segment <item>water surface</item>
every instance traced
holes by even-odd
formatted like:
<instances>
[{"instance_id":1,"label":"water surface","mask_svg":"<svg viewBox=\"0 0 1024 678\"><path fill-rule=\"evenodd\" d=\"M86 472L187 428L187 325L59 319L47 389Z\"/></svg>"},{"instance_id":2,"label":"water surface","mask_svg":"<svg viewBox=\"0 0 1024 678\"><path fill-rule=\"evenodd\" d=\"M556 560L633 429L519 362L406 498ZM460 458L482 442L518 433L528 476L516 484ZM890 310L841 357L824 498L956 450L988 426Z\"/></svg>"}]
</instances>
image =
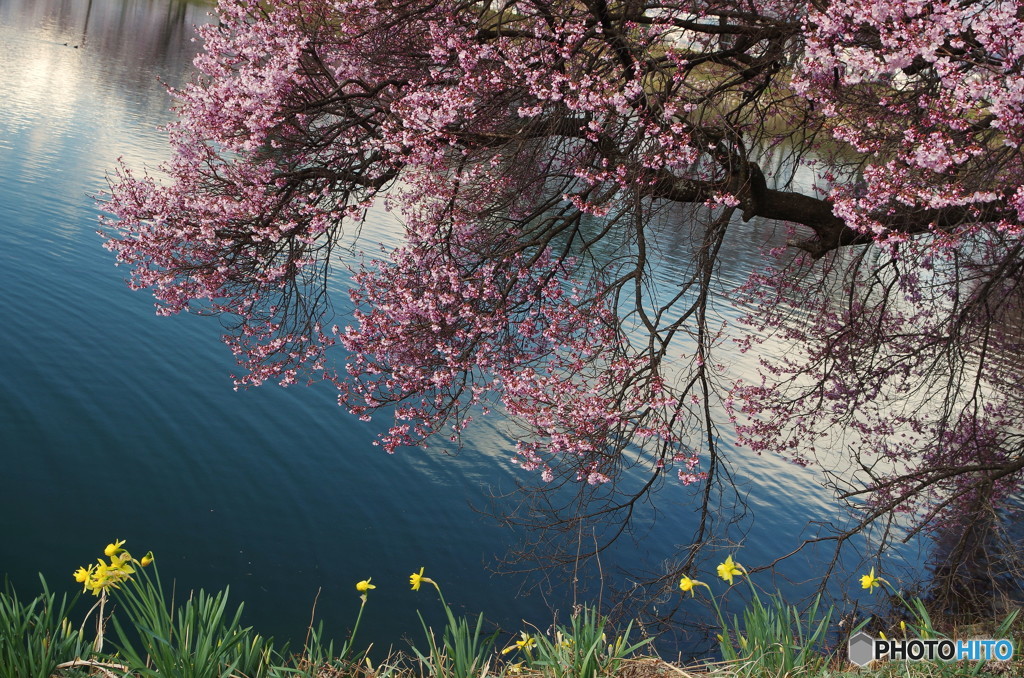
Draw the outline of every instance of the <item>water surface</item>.
<instances>
[{"instance_id":1,"label":"water surface","mask_svg":"<svg viewBox=\"0 0 1024 678\"><path fill-rule=\"evenodd\" d=\"M265 634L301 640L318 592L317 615L340 636L356 612L355 581L372 576L375 585L362 638L386 645L420 633L414 609L437 610L431 594L408 592L407 575L422 566L446 588L449 600L514 632L525 618L543 627L572 601L570 590L546 585L526 596L543 575L492 575L491 570L522 535L472 509L534 477L509 463L512 440L495 419L470 430L463 450L406 450L388 457L371 443L387 421L362 423L339 408L329 386L233 390L229 375L235 368L216 319L187 316L157 318L148 294L129 291L97 231L96 196L119 157L135 167L154 167L168 156L160 126L169 120L167 86L178 86L190 76L192 25L206 21L207 6L171 0L4 0L0 5L0 287L0 450L4 464L0 509L0 562L20 591L35 591L40 570L56 590L73 589L72 570L93 560L112 538L125 539L138 556L152 548L165 578L174 578L179 589L231 587L233 599L247 601L246 621ZM729 537L742 542L741 561L757 565L786 554L807 531L808 521L842 520L814 473L775 458L745 455L725 441L750 512L740 517ZM606 589L629 587L634 571L659 572L691 538L695 524L694 490L668 484L658 497L659 515L642 506L635 519L636 537L601 555ZM760 244L776 237L771 226L753 224L721 273L726 286L741 281ZM822 566L811 553L788 561L780 570L779 583L813 581ZM393 216L377 210L363 239L394 244L400 232ZM594 598L603 590L596 564L580 573L579 589ZM667 282L684 262L667 257L657 275ZM342 317L349 309L341 297L335 300Z\"/></svg>"}]
</instances>

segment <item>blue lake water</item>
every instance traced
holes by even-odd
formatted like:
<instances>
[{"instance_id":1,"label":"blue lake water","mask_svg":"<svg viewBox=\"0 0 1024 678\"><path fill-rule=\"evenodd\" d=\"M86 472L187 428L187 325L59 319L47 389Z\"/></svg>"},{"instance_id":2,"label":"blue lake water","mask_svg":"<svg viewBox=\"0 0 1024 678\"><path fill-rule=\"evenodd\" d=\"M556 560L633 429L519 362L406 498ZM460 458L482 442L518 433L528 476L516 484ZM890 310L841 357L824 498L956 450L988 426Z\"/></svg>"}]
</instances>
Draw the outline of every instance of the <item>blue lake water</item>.
<instances>
[{"instance_id":1,"label":"blue lake water","mask_svg":"<svg viewBox=\"0 0 1024 678\"><path fill-rule=\"evenodd\" d=\"M353 583L370 575L378 586L367 609L363 639L385 646L420 633L415 609L436 610L432 595L408 591L407 575L422 566L445 587L449 601L514 633L524 618L542 627L572 603L572 591L539 574L493 574L503 556L525 535L474 510L533 477L509 463L512 439L495 419L470 430L463 450L405 450L390 457L371 444L387 421L362 423L339 408L329 386L233 390L229 375L235 367L217 319L188 316L157 318L148 294L129 291L98 234L94 199L120 156L136 167L156 166L168 153L160 126L169 120L170 99L161 83L179 85L190 75L193 25L207 20L208 7L169 0L1 0L0 7L0 235L0 567L22 592L36 591L36 572L43 572L53 588L73 590L72 570L95 559L112 538L126 539L137 556L152 548L164 577L181 589L231 587L233 600L247 602L246 621L265 634L301 640L318 592L317 615L334 635L343 635L358 605ZM812 521L843 520L813 472L774 458L747 455L725 443L749 509L725 536L743 545L737 558L750 566L768 563L793 549ZM634 572L657 573L691 538L696 517L693 490L668 484L658 495L659 513L640 508L634 533L579 574L580 598L596 600L601 591L628 588ZM819 553L806 552L780 566L777 583L804 592L820 571ZM400 231L391 215L376 211L363 238L366 250L396 241ZM758 250L738 246L721 278L738 284ZM754 226L749 243L772 239L769 226ZM335 298L341 325L348 309L346 297ZM860 563L851 555L849 584ZM684 616L704 613L683 603ZM661 275L671 278L671 259ZM663 600L665 610L681 601Z\"/></svg>"}]
</instances>

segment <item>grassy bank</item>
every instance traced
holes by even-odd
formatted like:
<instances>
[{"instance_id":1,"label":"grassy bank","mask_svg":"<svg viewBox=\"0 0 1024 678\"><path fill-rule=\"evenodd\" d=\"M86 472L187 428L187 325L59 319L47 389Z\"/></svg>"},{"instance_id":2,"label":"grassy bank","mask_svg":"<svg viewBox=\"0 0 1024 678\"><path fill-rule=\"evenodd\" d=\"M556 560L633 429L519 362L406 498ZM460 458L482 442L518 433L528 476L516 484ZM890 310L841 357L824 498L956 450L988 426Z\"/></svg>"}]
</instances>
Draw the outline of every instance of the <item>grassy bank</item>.
<instances>
[{"instance_id":1,"label":"grassy bank","mask_svg":"<svg viewBox=\"0 0 1024 678\"><path fill-rule=\"evenodd\" d=\"M404 650L371 662L368 647L360 645L358 625L376 587L371 578L354 584L361 604L346 640L339 644L327 641L321 628L308 628L301 646L279 644L242 624L242 607L229 604L227 591L210 594L201 591L175 606L162 585L151 553L137 560L116 541L104 550L105 557L73 574L84 590L73 596L55 594L42 579L42 593L24 600L8 587L0 596L0 678L123 676L190 678L513 678L668 678L796 677L935 678L947 676L1024 676L1024 664L1017 655L1009 661L970 662L882 661L860 668L849 662L845 641L835 641L838 622L833 610L817 602L801 610L786 604L779 595L761 592L731 556L717 568L719 578L749 587L749 602L740 615L725 616L707 583L686 576L679 581L680 595L705 595L717 615L719 660L683 665L652 655L649 638L640 637L631 624L615 627L595 609L583 605L565 625L531 626L511 637L489 629L482 614L474 618L454 614L439 584L420 571L409 575L410 589L427 591L444 612L445 626L435 629L422 622L422 634ZM969 628L938 628L920 598L904 599L873 571L860 578L865 590L887 589L907 612L896 633L905 638L1020 638L1017 614ZM847 630L847 635L870 629L870 618Z\"/></svg>"}]
</instances>

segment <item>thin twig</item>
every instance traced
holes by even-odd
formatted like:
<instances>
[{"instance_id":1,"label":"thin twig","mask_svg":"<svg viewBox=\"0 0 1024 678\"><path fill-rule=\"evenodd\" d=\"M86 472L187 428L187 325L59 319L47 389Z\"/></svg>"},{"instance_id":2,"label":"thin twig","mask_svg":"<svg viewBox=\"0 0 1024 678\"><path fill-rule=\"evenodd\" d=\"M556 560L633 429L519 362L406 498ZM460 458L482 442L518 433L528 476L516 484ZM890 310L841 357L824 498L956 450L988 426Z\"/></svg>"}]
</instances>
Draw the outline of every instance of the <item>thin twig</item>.
<instances>
[{"instance_id":1,"label":"thin twig","mask_svg":"<svg viewBox=\"0 0 1024 678\"><path fill-rule=\"evenodd\" d=\"M315 618L315 613L319 596L322 590L322 587L318 587L318 591L314 598L314 601L311 612L311 616L304 644L304 648L308 648Z\"/></svg>"},{"instance_id":2,"label":"thin twig","mask_svg":"<svg viewBox=\"0 0 1024 678\"><path fill-rule=\"evenodd\" d=\"M131 672L131 667L119 664L77 658L70 661L61 663L54 667L57 670L82 667L89 667L97 669L110 678L120 678L109 669L116 669L125 672L126 674ZM52 674L55 678L57 674Z\"/></svg>"}]
</instances>

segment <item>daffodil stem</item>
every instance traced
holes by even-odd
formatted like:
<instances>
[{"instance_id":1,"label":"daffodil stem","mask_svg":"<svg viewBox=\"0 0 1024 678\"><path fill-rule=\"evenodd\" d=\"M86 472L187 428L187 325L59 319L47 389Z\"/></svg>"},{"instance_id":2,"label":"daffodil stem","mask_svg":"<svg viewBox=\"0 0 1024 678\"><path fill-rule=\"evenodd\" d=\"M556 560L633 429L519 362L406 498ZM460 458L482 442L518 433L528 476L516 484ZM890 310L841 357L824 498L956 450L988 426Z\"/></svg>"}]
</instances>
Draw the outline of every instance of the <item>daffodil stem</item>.
<instances>
[{"instance_id":1,"label":"daffodil stem","mask_svg":"<svg viewBox=\"0 0 1024 678\"><path fill-rule=\"evenodd\" d=\"M722 633L719 637L720 645L724 659L729 659L726 647L731 648L731 642L729 639L729 628L715 597L712 593L710 587L705 584L700 583L708 589L709 599L716 614Z\"/></svg>"},{"instance_id":2,"label":"daffodil stem","mask_svg":"<svg viewBox=\"0 0 1024 678\"><path fill-rule=\"evenodd\" d=\"M438 594L443 606L448 610L448 606L441 590L438 584L432 580L429 580L431 584L433 584L438 593Z\"/></svg>"},{"instance_id":3,"label":"daffodil stem","mask_svg":"<svg viewBox=\"0 0 1024 678\"><path fill-rule=\"evenodd\" d=\"M342 658L347 657L351 649L354 645L354 641L359 627L361 618L366 604L367 596L364 594L361 598L361 604L351 633L343 648L342 654Z\"/></svg>"},{"instance_id":4,"label":"daffodil stem","mask_svg":"<svg viewBox=\"0 0 1024 678\"><path fill-rule=\"evenodd\" d=\"M433 585L437 591L449 624L453 628L455 628L457 622L453 612L447 603L439 586L435 581L425 578L424 581L427 581Z\"/></svg>"}]
</instances>

